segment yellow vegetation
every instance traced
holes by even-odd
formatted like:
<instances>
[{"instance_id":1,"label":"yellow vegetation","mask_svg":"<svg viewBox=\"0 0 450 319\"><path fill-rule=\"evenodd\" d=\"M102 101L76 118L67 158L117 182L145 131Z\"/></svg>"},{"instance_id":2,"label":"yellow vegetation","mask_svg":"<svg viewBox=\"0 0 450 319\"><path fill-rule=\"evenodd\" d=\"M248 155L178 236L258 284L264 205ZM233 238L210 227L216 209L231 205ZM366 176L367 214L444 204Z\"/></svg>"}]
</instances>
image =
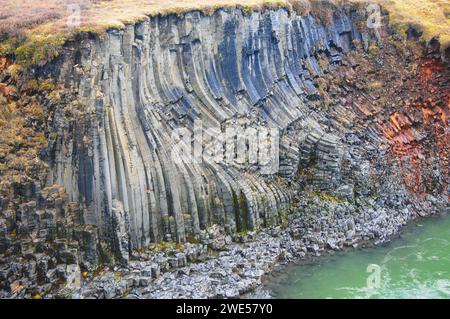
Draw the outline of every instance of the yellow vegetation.
<instances>
[{"instance_id":1,"label":"yellow vegetation","mask_svg":"<svg viewBox=\"0 0 450 319\"><path fill-rule=\"evenodd\" d=\"M439 35L441 44L444 48L448 48L450 45L450 1L446 0L389 0L381 1L390 13L390 20L391 24L398 28L400 33L404 33L409 25L413 25L419 28L423 33L423 39L428 41L435 36Z\"/></svg>"},{"instance_id":2,"label":"yellow vegetation","mask_svg":"<svg viewBox=\"0 0 450 319\"><path fill-rule=\"evenodd\" d=\"M51 61L59 55L61 47L65 43L66 39L61 35L52 35L49 34L45 35L36 35L32 37L30 41L26 41L22 44L16 48L15 52L16 58L16 62L20 65L25 67L33 65L39 65L48 61Z\"/></svg>"},{"instance_id":3,"label":"yellow vegetation","mask_svg":"<svg viewBox=\"0 0 450 319\"><path fill-rule=\"evenodd\" d=\"M47 142L43 130L43 126L46 116L42 107L33 96L29 97L25 95L23 101L15 101L6 99L4 96L0 95L0 129L2 133L0 135L0 191L8 191L8 186L12 183L22 183L37 178L45 165L39 158L37 154L39 150L47 146ZM46 88L48 83L42 87Z\"/></svg>"},{"instance_id":4,"label":"yellow vegetation","mask_svg":"<svg viewBox=\"0 0 450 319\"><path fill-rule=\"evenodd\" d=\"M369 82L369 87L374 89L378 89L383 87L384 86L383 82L379 81L374 81L370 83Z\"/></svg>"},{"instance_id":5,"label":"yellow vegetation","mask_svg":"<svg viewBox=\"0 0 450 319\"><path fill-rule=\"evenodd\" d=\"M324 202L335 203L339 203L344 201L336 196L326 192L309 192L308 195L312 197L318 198L320 201Z\"/></svg>"},{"instance_id":6,"label":"yellow vegetation","mask_svg":"<svg viewBox=\"0 0 450 319\"><path fill-rule=\"evenodd\" d=\"M0 5L2 9L2 16L0 20L0 39L2 34L7 34L14 39L0 42L0 55L14 51L18 56L19 63L25 66L42 63L51 59L58 55L59 49L66 39L79 32L92 32L101 33L111 27L121 28L128 24L143 20L148 16L174 14L181 14L187 11L196 10L202 11L206 14L211 14L220 8L240 8L247 12L269 8L285 8L303 14L307 13L312 7L322 17L327 18L326 1L320 0L163 0L13 0L0 0ZM414 25L423 30L423 37L426 41L436 35L440 35L442 44L447 48L450 44L450 1L444 0L329 0L330 3L341 3L345 2L360 3L381 3L390 13L390 22L402 32L406 30L408 25ZM74 17L79 7L80 13L80 25L76 26Z\"/></svg>"},{"instance_id":7,"label":"yellow vegetation","mask_svg":"<svg viewBox=\"0 0 450 319\"><path fill-rule=\"evenodd\" d=\"M174 242L168 242L163 241L144 247L136 251L140 252L139 253L151 252L155 252L178 251L182 251L186 248L183 244Z\"/></svg>"}]
</instances>

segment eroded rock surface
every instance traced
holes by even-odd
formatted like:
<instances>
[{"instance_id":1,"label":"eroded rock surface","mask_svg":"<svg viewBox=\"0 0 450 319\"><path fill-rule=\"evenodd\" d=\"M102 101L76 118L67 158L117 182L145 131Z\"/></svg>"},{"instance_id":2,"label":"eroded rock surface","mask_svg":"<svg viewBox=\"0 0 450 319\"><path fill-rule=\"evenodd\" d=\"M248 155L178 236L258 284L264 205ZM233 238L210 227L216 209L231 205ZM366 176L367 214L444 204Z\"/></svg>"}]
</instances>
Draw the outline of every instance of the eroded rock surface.
<instances>
[{"instance_id":1,"label":"eroded rock surface","mask_svg":"<svg viewBox=\"0 0 450 319\"><path fill-rule=\"evenodd\" d=\"M285 260L349 246L368 240L384 241L410 219L443 210L448 200L448 145L449 67L441 58L437 40L429 45L426 53L415 41L406 42L387 29L367 29L365 10L354 6L333 9L326 18L313 13L304 17L282 10L245 14L239 10L220 10L210 17L194 11L183 16L155 17L122 30L109 30L103 39L84 35L68 44L61 58L36 71L37 76L53 78L65 89L58 101L43 95L49 116L47 130L48 147L40 154L48 165L46 178L16 189L3 198L0 222L0 289L10 296L54 295L55 288L66 286L78 296L123 297L133 292L136 297L235 297L259 284L263 274L271 270L280 258ZM181 137L194 135L194 158L179 162L173 152ZM314 237L304 219L312 211L323 233ZM103 264L115 265L98 280L112 286L101 291L94 284ZM194 286L195 280L209 289L200 292L182 290ZM253 265L246 253L267 253L267 261L255 255ZM170 253L156 253L161 242L171 247ZM200 158L195 153L195 143L207 146ZM215 263L224 267L217 274L211 275ZM238 244L256 240L254 245L243 249ZM88 291L78 290L83 276ZM190 274L204 271L206 277ZM290 225L284 232L276 227ZM305 205L304 198L316 198ZM266 153L278 155L264 159Z\"/></svg>"}]
</instances>

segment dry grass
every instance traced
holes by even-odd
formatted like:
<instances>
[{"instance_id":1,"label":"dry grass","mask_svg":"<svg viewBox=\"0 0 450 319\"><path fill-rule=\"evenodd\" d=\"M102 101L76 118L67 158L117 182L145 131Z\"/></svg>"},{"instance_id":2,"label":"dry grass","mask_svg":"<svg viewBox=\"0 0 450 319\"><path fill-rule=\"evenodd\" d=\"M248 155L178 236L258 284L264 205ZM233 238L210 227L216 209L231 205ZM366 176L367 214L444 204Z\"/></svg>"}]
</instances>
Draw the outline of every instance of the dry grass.
<instances>
[{"instance_id":1,"label":"dry grass","mask_svg":"<svg viewBox=\"0 0 450 319\"><path fill-rule=\"evenodd\" d=\"M0 16L0 33L15 34L19 30L29 33L45 33L66 32L72 29L67 23L70 13L71 5L78 5L81 11L81 29L90 29L98 31L113 26L122 26L145 17L159 14L180 13L191 10L201 10L207 12L213 12L219 8L234 7L239 6L245 9L261 9L265 6L287 7L291 4L289 0L0 0L1 11Z\"/></svg>"},{"instance_id":2,"label":"dry grass","mask_svg":"<svg viewBox=\"0 0 450 319\"><path fill-rule=\"evenodd\" d=\"M20 183L35 179L38 177L44 166L44 164L37 155L39 150L46 146L46 139L43 132L39 127L44 127L45 115L41 106L35 103L31 102L27 104L19 104L14 101L8 101L0 94L0 129L2 133L0 136L0 196L5 196L13 183Z\"/></svg>"},{"instance_id":3,"label":"dry grass","mask_svg":"<svg viewBox=\"0 0 450 319\"><path fill-rule=\"evenodd\" d=\"M192 10L214 11L218 8L241 6L240 7L250 9L254 8L259 9L265 6L270 6L291 8L296 5L313 1L301 0L0 0L0 6L3 10L0 14L0 32L14 34L17 30L45 32L67 31L71 29L67 24L70 5L79 5L81 12L81 27L98 29L130 22L145 16L172 13L177 13ZM413 23L422 25L431 32L435 31L439 33L449 33L450 1L444 0L347 0L351 2L378 2L386 6L392 13L395 22ZM329 1L340 2L335 0Z\"/></svg>"},{"instance_id":4,"label":"dry grass","mask_svg":"<svg viewBox=\"0 0 450 319\"><path fill-rule=\"evenodd\" d=\"M450 46L450 0L391 0L389 1L385 1L385 6L390 12L391 22L395 25L403 32L408 25L414 25L423 30L423 39L428 40L439 34L441 43L446 48Z\"/></svg>"},{"instance_id":5,"label":"dry grass","mask_svg":"<svg viewBox=\"0 0 450 319\"><path fill-rule=\"evenodd\" d=\"M48 34L62 34L69 37L73 32L84 31L101 32L111 27L122 27L128 23L132 23L146 17L159 14L180 13L191 10L201 10L207 13L212 13L219 8L239 7L245 10L260 10L266 7L283 7L300 12L308 11L309 3L317 0L0 0L0 39L5 36L26 39L37 39L42 44ZM375 2L382 3L391 13L391 22L401 30L411 23L423 29L424 39L428 40L435 35L440 35L442 42L446 48L450 43L450 24L449 20L450 4L449 0L347 0L347 2ZM81 11L81 25L76 28L70 26L67 22L71 13L69 9L74 4L78 5ZM344 2L344 0L329 0L333 2Z\"/></svg>"}]
</instances>

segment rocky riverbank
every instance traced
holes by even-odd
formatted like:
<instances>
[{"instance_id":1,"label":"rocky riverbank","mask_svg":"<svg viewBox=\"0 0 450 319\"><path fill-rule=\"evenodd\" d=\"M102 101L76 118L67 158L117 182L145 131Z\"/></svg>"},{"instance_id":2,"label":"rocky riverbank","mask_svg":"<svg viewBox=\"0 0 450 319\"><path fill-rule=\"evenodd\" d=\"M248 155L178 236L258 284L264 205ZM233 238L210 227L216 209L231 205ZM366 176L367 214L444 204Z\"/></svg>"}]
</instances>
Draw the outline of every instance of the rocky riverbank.
<instances>
[{"instance_id":1,"label":"rocky riverbank","mask_svg":"<svg viewBox=\"0 0 450 319\"><path fill-rule=\"evenodd\" d=\"M287 263L319 257L327 252L372 245L380 245L387 242L401 231L402 227L414 219L445 212L447 199L429 196L424 200L410 203L405 196L396 194L384 202L384 208L380 206L379 200L367 199L348 202L328 200L312 195L306 195L298 204L298 212L290 216L287 227L274 227L255 233L242 234L234 238L228 236L217 226L211 228L204 236L201 244L186 244L182 247L156 252L142 252L137 254L126 268L116 267L104 270L92 278L85 278L77 288L67 288L45 297L52 298L183 298L239 298L261 286L265 276Z\"/></svg>"}]
</instances>

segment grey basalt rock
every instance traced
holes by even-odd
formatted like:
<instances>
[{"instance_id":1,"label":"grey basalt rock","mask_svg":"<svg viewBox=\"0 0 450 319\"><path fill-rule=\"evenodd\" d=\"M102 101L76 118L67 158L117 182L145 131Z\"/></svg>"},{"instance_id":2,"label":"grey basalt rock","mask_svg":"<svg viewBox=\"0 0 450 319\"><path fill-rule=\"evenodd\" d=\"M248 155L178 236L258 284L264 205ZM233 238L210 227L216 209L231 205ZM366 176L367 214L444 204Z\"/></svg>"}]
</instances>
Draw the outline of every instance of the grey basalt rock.
<instances>
[{"instance_id":1,"label":"grey basalt rock","mask_svg":"<svg viewBox=\"0 0 450 319\"><path fill-rule=\"evenodd\" d=\"M82 35L67 45L58 60L39 71L53 76L65 89L63 98L56 105L50 104L49 148L42 152L48 157L49 173L43 185L19 185L15 191L19 194L28 194L17 207L0 210L0 290L21 289L20 294L32 294L35 281L43 294L63 279L73 283L62 295L103 298L141 298L214 297L233 298L260 286L264 275L279 265L295 259L321 255L326 250L340 250L370 241L381 244L414 217L436 213L442 199L430 197L422 203L412 201L398 172L398 165L388 152L379 127L393 109L380 108L378 118L367 115L377 97L371 96L349 75L361 61L353 57L371 55L365 50L379 43L377 33L360 23L364 18L357 11L345 6L335 8L327 24L313 13L303 16L282 9L248 13L238 10L219 10L210 16L190 11L181 17L173 15L153 17L120 30L108 30L103 39L93 35ZM180 161L176 148L181 134L196 137L187 144L205 143L204 159ZM205 155L223 155L230 145L245 152L245 156L225 156L225 160ZM269 150L278 154L267 159L260 156ZM112 266L99 275L100 265ZM434 183L440 183L443 176L435 176Z\"/></svg>"},{"instance_id":2,"label":"grey basalt rock","mask_svg":"<svg viewBox=\"0 0 450 319\"><path fill-rule=\"evenodd\" d=\"M111 212L112 214L112 226L114 246L113 250L115 253L119 263L127 264L129 260L129 224L127 214L124 210L120 201L114 200Z\"/></svg>"},{"instance_id":3,"label":"grey basalt rock","mask_svg":"<svg viewBox=\"0 0 450 319\"><path fill-rule=\"evenodd\" d=\"M294 216L289 226L285 229L279 231L276 237L272 237L270 229L262 231L255 235L255 241L244 245L234 244L226 251L220 252L217 257L201 263L189 264L185 267L169 271L145 287L139 287L144 298L233 298L240 297L262 285L264 276L275 268L292 260L294 256L297 260L320 256L324 249L331 250L339 250L343 248L343 244L348 240L347 246L354 248L365 244L364 236L372 238L375 245L379 245L388 241L393 228L398 228L402 220L395 218L395 214L386 215L386 227L379 229L372 226L378 222L378 214L383 215L383 208L376 205L373 206L374 215L367 211L367 204L363 203L350 214L344 210L348 203L333 203L329 208L323 203L318 206L321 212L316 216L315 220L311 220L300 214ZM324 230L317 232L312 231L309 235L301 239L296 239L289 235L296 228L305 229L319 228ZM350 229L354 230L348 239L344 238L339 234ZM344 216L334 216L329 213L334 210L343 211ZM415 214L411 212L403 217L409 220L413 219ZM374 231L380 231L380 239L375 238ZM107 272L101 280L109 280ZM282 250L275 249L282 246L288 247ZM145 262L139 267L144 267Z\"/></svg>"},{"instance_id":4,"label":"grey basalt rock","mask_svg":"<svg viewBox=\"0 0 450 319\"><path fill-rule=\"evenodd\" d=\"M318 61L319 52L327 52L331 63L336 63L340 56L352 48L352 40L362 40L362 31L369 40L370 31L358 30L350 11L337 8L331 25L323 26L312 16L299 16L282 9L246 14L239 10L220 10L210 17L197 12L188 12L182 19L173 15L152 18L121 30L109 30L104 40L83 38L71 52L63 56L59 77L61 83L66 83L83 107L83 114L68 122L61 110L75 107L72 101L55 112L54 124L57 137L52 148L56 151L48 182L63 185L71 202L78 203L84 223L98 226L100 239L110 243L116 259L127 263L129 250L143 247L160 240L182 241L199 236L202 230L217 224L223 226L229 234L279 224L284 215L291 209L295 186L288 183L297 172L299 166L312 171L314 184L321 188L331 188L339 183L343 149L339 137L327 132L320 113L312 113L308 105L311 96L317 94L314 82L323 72ZM279 171L266 175L263 167L247 163L218 163L207 158L202 162L177 162L172 159L173 135L180 127L193 134L196 120L202 120L203 129L234 122L256 127L258 123L284 131L280 139L280 175L286 178L286 183L275 183L273 178ZM313 163L313 157L322 159Z\"/></svg>"}]
</instances>

